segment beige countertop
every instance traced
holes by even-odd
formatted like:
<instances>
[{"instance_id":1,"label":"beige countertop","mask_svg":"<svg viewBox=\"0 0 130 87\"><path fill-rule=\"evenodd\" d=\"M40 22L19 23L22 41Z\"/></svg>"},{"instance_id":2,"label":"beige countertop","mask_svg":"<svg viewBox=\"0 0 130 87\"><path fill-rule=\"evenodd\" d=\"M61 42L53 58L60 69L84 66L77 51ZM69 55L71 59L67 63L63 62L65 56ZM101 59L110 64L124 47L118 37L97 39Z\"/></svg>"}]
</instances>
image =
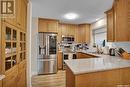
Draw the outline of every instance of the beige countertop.
<instances>
[{"instance_id":1,"label":"beige countertop","mask_svg":"<svg viewBox=\"0 0 130 87\"><path fill-rule=\"evenodd\" d=\"M100 54L94 54L90 53L93 55L100 56L96 58L77 59L67 60L65 60L65 62L67 65L75 75L89 73L93 72L97 72L101 71L110 70L124 68L130 67L130 60L126 60L121 58L121 57L112 56ZM89 54L88 52L87 54Z\"/></svg>"}]
</instances>

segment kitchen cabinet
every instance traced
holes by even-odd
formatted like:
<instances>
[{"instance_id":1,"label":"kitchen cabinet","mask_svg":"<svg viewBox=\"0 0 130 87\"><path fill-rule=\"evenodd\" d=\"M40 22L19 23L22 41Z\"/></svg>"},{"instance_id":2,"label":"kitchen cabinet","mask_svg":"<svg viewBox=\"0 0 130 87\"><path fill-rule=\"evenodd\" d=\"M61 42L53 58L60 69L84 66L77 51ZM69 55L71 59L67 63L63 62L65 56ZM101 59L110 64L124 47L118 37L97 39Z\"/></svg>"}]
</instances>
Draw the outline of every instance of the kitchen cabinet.
<instances>
[{"instance_id":1,"label":"kitchen cabinet","mask_svg":"<svg viewBox=\"0 0 130 87\"><path fill-rule=\"evenodd\" d=\"M17 84L17 79L18 71L18 67L16 66L14 67L7 72L5 73L6 77L3 81L3 87L18 87Z\"/></svg>"},{"instance_id":2,"label":"kitchen cabinet","mask_svg":"<svg viewBox=\"0 0 130 87\"><path fill-rule=\"evenodd\" d=\"M75 30L78 28L77 25L73 24L67 24L61 23L60 26L61 31L62 35L71 35L75 36Z\"/></svg>"},{"instance_id":3,"label":"kitchen cabinet","mask_svg":"<svg viewBox=\"0 0 130 87\"><path fill-rule=\"evenodd\" d=\"M106 12L107 18L107 31L108 35L107 33L107 38L109 42L119 42L126 41L130 41L130 28L129 30L130 24L130 0L115 0L113 5L112 9Z\"/></svg>"},{"instance_id":4,"label":"kitchen cabinet","mask_svg":"<svg viewBox=\"0 0 130 87\"><path fill-rule=\"evenodd\" d=\"M15 4L16 8L16 12L15 18L2 18L2 21L0 21L0 53L0 74L4 74L5 75L5 79L4 79L0 82L0 86L2 82L2 86L3 87L26 87L26 70L18 67L22 62L26 60L26 31L27 9L27 1L25 0L16 0ZM23 65L26 66L26 64ZM18 70L20 69L21 71Z\"/></svg>"},{"instance_id":5,"label":"kitchen cabinet","mask_svg":"<svg viewBox=\"0 0 130 87\"><path fill-rule=\"evenodd\" d=\"M69 28L68 30L69 27L68 26L70 25L66 24L59 24L62 26L60 27L62 35L69 35Z\"/></svg>"},{"instance_id":6,"label":"kitchen cabinet","mask_svg":"<svg viewBox=\"0 0 130 87\"><path fill-rule=\"evenodd\" d=\"M59 51L58 54L58 68L59 70L63 69L63 53Z\"/></svg>"},{"instance_id":7,"label":"kitchen cabinet","mask_svg":"<svg viewBox=\"0 0 130 87\"><path fill-rule=\"evenodd\" d=\"M16 87L26 87L26 61L25 60L21 62L18 66L18 85L17 83L18 86Z\"/></svg>"},{"instance_id":8,"label":"kitchen cabinet","mask_svg":"<svg viewBox=\"0 0 130 87\"><path fill-rule=\"evenodd\" d=\"M2 80L0 80L0 87L2 87Z\"/></svg>"},{"instance_id":9,"label":"kitchen cabinet","mask_svg":"<svg viewBox=\"0 0 130 87\"><path fill-rule=\"evenodd\" d=\"M48 21L48 32L54 32L58 33L58 21Z\"/></svg>"},{"instance_id":10,"label":"kitchen cabinet","mask_svg":"<svg viewBox=\"0 0 130 87\"><path fill-rule=\"evenodd\" d=\"M11 18L4 18L3 20L8 23L19 28L20 29L26 31L27 15L27 0L16 0L15 5L16 6L15 11L15 17Z\"/></svg>"},{"instance_id":11,"label":"kitchen cabinet","mask_svg":"<svg viewBox=\"0 0 130 87\"><path fill-rule=\"evenodd\" d=\"M79 52L76 53L77 59L81 59L90 58L98 57L97 56L85 53Z\"/></svg>"},{"instance_id":12,"label":"kitchen cabinet","mask_svg":"<svg viewBox=\"0 0 130 87\"><path fill-rule=\"evenodd\" d=\"M61 30L61 35L60 35L60 38L62 37L62 35L67 35L68 36L68 35L71 35L74 36L76 42L76 31L78 29L78 25L75 24L65 24L65 23L61 23L59 24L59 30ZM59 33L59 32L58 33ZM61 40L61 39L60 39Z\"/></svg>"},{"instance_id":13,"label":"kitchen cabinet","mask_svg":"<svg viewBox=\"0 0 130 87\"><path fill-rule=\"evenodd\" d=\"M82 84L82 87L117 87L121 85L119 84L127 84L124 86L129 86L130 84L130 68L125 68L117 69L102 71L93 72L91 73L92 72L87 73L86 71L86 73L78 74L74 74L70 68L68 66L66 69L66 87L81 87ZM88 61L87 63L89 63Z\"/></svg>"},{"instance_id":14,"label":"kitchen cabinet","mask_svg":"<svg viewBox=\"0 0 130 87\"><path fill-rule=\"evenodd\" d=\"M24 69L24 67L20 68L20 70L22 70L24 71L17 71L19 70L19 63L20 64L24 61L26 60L26 32L22 31L21 31L16 27L6 22L2 22L2 46L3 44L2 49L2 72L5 73L6 77L6 78L3 83L4 87L10 87L11 84L11 87L20 87L16 85L18 85L18 83L22 83L23 86L21 87L26 87L26 85L24 85L23 82L26 83L26 72L27 71L23 70ZM21 82L21 78L23 80L24 78L24 81ZM19 75L21 76L22 74L22 76L20 79ZM25 64L22 65L26 66L26 62ZM19 81L18 79L19 77ZM18 72L15 72L16 71Z\"/></svg>"},{"instance_id":15,"label":"kitchen cabinet","mask_svg":"<svg viewBox=\"0 0 130 87\"><path fill-rule=\"evenodd\" d=\"M2 59L1 54L2 56L1 52L2 54L2 48L1 50L2 46L2 42L1 44L2 38L1 36L2 32L2 22L0 18L0 75L2 72Z\"/></svg>"},{"instance_id":16,"label":"kitchen cabinet","mask_svg":"<svg viewBox=\"0 0 130 87\"><path fill-rule=\"evenodd\" d=\"M81 43L89 43L90 41L90 25L88 24L81 24L77 27L79 28L76 30L76 42Z\"/></svg>"},{"instance_id":17,"label":"kitchen cabinet","mask_svg":"<svg viewBox=\"0 0 130 87\"><path fill-rule=\"evenodd\" d=\"M68 28L68 35L72 35L75 36L75 30L77 27L77 25L69 25Z\"/></svg>"},{"instance_id":18,"label":"kitchen cabinet","mask_svg":"<svg viewBox=\"0 0 130 87\"><path fill-rule=\"evenodd\" d=\"M62 34L61 31L62 33L61 26L63 25L58 24L58 38L57 36L58 39L57 40L59 44L62 40L62 39L61 36L62 38Z\"/></svg>"},{"instance_id":19,"label":"kitchen cabinet","mask_svg":"<svg viewBox=\"0 0 130 87\"><path fill-rule=\"evenodd\" d=\"M54 20L48 19L39 18L38 23L38 32L53 32L58 33L58 20Z\"/></svg>"},{"instance_id":20,"label":"kitchen cabinet","mask_svg":"<svg viewBox=\"0 0 130 87\"><path fill-rule=\"evenodd\" d=\"M107 41L110 42L114 41L114 18L113 20L114 16L114 12L113 11L115 10L112 9L108 11L107 12Z\"/></svg>"},{"instance_id":21,"label":"kitchen cabinet","mask_svg":"<svg viewBox=\"0 0 130 87\"><path fill-rule=\"evenodd\" d=\"M27 24L27 1L26 0L22 0L20 4L21 4L21 13L19 17L21 18L21 23L20 22L21 28L24 32L25 30L26 32ZM23 17L21 17L21 16L22 16Z\"/></svg>"}]
</instances>

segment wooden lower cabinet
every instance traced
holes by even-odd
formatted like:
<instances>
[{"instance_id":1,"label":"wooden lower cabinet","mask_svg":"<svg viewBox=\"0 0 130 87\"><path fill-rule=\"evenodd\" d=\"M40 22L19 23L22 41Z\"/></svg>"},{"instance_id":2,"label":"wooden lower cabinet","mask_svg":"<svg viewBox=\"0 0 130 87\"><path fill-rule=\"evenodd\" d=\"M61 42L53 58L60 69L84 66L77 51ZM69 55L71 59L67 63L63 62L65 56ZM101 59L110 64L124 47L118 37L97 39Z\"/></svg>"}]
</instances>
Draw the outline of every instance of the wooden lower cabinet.
<instances>
[{"instance_id":1,"label":"wooden lower cabinet","mask_svg":"<svg viewBox=\"0 0 130 87\"><path fill-rule=\"evenodd\" d=\"M90 58L98 57L97 56L85 53L79 52L76 53L77 59L81 59Z\"/></svg>"},{"instance_id":2,"label":"wooden lower cabinet","mask_svg":"<svg viewBox=\"0 0 130 87\"><path fill-rule=\"evenodd\" d=\"M15 66L5 73L5 77L6 76L4 80L3 81L3 87L26 87L26 62L24 59L21 63Z\"/></svg>"},{"instance_id":3,"label":"wooden lower cabinet","mask_svg":"<svg viewBox=\"0 0 130 87\"><path fill-rule=\"evenodd\" d=\"M62 68L63 64L63 53L62 52L58 52L58 68L60 71L63 67Z\"/></svg>"},{"instance_id":4,"label":"wooden lower cabinet","mask_svg":"<svg viewBox=\"0 0 130 87\"><path fill-rule=\"evenodd\" d=\"M5 77L6 76L4 80L3 81L3 87L17 87L17 81L18 69L17 65L15 66L5 73Z\"/></svg>"},{"instance_id":5,"label":"wooden lower cabinet","mask_svg":"<svg viewBox=\"0 0 130 87\"><path fill-rule=\"evenodd\" d=\"M20 70L22 71L18 73L18 85L17 83L18 86L16 87L26 87L26 70L24 69L22 70Z\"/></svg>"},{"instance_id":6,"label":"wooden lower cabinet","mask_svg":"<svg viewBox=\"0 0 130 87\"><path fill-rule=\"evenodd\" d=\"M97 72L92 73L88 73L76 75L74 75L72 71L67 67L66 72L66 87L129 87L130 85L130 68L125 68L112 70Z\"/></svg>"},{"instance_id":7,"label":"wooden lower cabinet","mask_svg":"<svg viewBox=\"0 0 130 87\"><path fill-rule=\"evenodd\" d=\"M2 80L0 80L0 87L2 87Z\"/></svg>"},{"instance_id":8,"label":"wooden lower cabinet","mask_svg":"<svg viewBox=\"0 0 130 87\"><path fill-rule=\"evenodd\" d=\"M16 87L26 87L26 61L25 60L23 61L19 64L18 71L18 85L17 83L18 86Z\"/></svg>"}]
</instances>

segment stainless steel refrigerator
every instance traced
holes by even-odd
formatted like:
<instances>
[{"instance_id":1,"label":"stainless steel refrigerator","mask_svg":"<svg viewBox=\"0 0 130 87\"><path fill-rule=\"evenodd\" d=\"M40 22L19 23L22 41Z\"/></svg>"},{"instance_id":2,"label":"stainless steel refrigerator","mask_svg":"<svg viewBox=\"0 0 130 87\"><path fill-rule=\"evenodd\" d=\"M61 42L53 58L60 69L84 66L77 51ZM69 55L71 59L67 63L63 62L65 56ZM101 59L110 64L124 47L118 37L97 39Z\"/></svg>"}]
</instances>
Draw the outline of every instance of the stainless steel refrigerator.
<instances>
[{"instance_id":1,"label":"stainless steel refrigerator","mask_svg":"<svg viewBox=\"0 0 130 87\"><path fill-rule=\"evenodd\" d=\"M39 48L38 63L38 74L46 74L57 73L57 33L48 33L50 32L46 33L48 32L45 33L41 32L43 33L39 33L38 37L39 39L38 44L39 42Z\"/></svg>"}]
</instances>

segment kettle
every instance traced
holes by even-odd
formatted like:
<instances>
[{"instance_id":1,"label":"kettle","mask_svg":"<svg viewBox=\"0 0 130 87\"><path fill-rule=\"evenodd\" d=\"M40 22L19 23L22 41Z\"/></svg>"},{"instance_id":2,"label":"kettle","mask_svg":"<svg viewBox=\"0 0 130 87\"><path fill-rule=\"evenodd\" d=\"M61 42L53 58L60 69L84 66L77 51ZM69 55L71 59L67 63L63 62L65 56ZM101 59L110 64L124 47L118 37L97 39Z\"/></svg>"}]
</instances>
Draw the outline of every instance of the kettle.
<instances>
[{"instance_id":1,"label":"kettle","mask_svg":"<svg viewBox=\"0 0 130 87\"><path fill-rule=\"evenodd\" d=\"M109 55L111 56L115 56L115 49L114 48L110 48L109 51Z\"/></svg>"}]
</instances>

